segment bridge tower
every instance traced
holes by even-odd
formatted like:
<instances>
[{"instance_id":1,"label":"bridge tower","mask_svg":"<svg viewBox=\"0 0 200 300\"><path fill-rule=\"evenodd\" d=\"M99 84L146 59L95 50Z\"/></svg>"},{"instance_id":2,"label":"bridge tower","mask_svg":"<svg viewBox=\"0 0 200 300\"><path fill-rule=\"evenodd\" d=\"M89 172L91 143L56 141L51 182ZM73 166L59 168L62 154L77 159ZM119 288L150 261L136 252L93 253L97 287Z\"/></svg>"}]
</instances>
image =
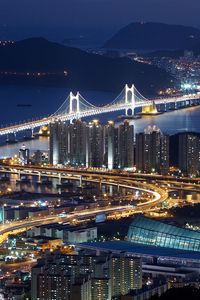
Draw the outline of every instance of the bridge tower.
<instances>
[{"instance_id":1,"label":"bridge tower","mask_svg":"<svg viewBox=\"0 0 200 300\"><path fill-rule=\"evenodd\" d=\"M80 94L78 91L76 95L74 95L71 91L70 93L70 101L69 114L73 114L73 113L77 114L77 118L78 118L80 111ZM74 111L73 107L73 104L74 100L76 103L76 108Z\"/></svg>"},{"instance_id":2,"label":"bridge tower","mask_svg":"<svg viewBox=\"0 0 200 300\"><path fill-rule=\"evenodd\" d=\"M126 116L130 115L128 113L129 109L131 110L131 114L132 116L134 115L135 103L135 88L133 84L132 84L130 88L126 83L125 88L125 104L131 103L131 107L130 108L126 108L125 110L125 114Z\"/></svg>"}]
</instances>

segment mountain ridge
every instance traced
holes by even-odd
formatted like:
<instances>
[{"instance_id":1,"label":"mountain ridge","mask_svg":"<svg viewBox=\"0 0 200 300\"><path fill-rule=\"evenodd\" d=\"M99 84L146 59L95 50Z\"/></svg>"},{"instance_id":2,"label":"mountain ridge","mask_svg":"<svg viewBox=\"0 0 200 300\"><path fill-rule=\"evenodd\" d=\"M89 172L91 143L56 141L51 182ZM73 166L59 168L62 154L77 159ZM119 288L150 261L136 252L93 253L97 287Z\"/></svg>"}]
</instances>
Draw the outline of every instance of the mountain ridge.
<instances>
[{"instance_id":1,"label":"mountain ridge","mask_svg":"<svg viewBox=\"0 0 200 300\"><path fill-rule=\"evenodd\" d=\"M26 40L18 41L13 44L0 47L0 82L4 82L11 78L12 82L17 83L21 82L26 83L58 85L79 89L89 89L111 91L116 91L122 89L126 82L129 84L134 83L142 91L144 90L149 93L154 92L158 89L171 84L172 78L165 72L155 67L146 65L132 61L127 58L111 58L101 55L89 53L76 48L68 47L47 40L43 38L31 38ZM40 76L32 78L29 72L43 72L55 74L50 76ZM65 70L67 72L67 76L62 75ZM13 75L7 76L4 74L9 74L13 72ZM20 77L19 74L25 75Z\"/></svg>"},{"instance_id":2,"label":"mountain ridge","mask_svg":"<svg viewBox=\"0 0 200 300\"><path fill-rule=\"evenodd\" d=\"M103 47L107 48L118 49L124 49L147 50L169 50L186 49L189 47L193 47L199 43L200 43L200 30L197 28L189 26L169 24L160 23L152 22L133 22L122 28L114 35L110 39L106 41Z\"/></svg>"}]
</instances>

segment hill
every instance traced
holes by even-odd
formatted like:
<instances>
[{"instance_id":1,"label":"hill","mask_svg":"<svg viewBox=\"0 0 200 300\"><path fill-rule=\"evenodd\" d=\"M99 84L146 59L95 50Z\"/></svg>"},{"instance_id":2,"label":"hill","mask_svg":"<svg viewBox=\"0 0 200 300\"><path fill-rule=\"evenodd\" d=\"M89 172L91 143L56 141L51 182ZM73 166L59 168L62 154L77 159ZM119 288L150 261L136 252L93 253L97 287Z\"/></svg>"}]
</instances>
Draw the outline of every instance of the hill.
<instances>
[{"instance_id":1,"label":"hill","mask_svg":"<svg viewBox=\"0 0 200 300\"><path fill-rule=\"evenodd\" d=\"M110 39L104 44L104 48L121 49L131 49L148 51L151 50L164 50L187 49L195 46L200 43L200 30L196 28L179 25L171 25L160 23L142 23L136 22L128 25L120 30Z\"/></svg>"},{"instance_id":2,"label":"hill","mask_svg":"<svg viewBox=\"0 0 200 300\"><path fill-rule=\"evenodd\" d=\"M164 71L151 66L132 61L126 58L117 58L115 59L85 52L79 49L68 47L55 43L50 42L42 38L31 38L9 45L0 47L0 82L25 83L35 84L56 85L79 89L114 91L118 91L127 83L134 83L142 92L151 93L162 87L170 86L172 78Z\"/></svg>"}]
</instances>

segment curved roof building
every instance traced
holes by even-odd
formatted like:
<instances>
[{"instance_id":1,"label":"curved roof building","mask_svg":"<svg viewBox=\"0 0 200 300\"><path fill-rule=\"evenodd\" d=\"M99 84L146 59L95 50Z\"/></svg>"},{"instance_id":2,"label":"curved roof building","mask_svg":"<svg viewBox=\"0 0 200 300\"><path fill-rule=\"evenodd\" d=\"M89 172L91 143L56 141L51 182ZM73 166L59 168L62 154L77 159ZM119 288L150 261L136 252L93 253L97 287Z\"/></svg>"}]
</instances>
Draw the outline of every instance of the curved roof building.
<instances>
[{"instance_id":1,"label":"curved roof building","mask_svg":"<svg viewBox=\"0 0 200 300\"><path fill-rule=\"evenodd\" d=\"M200 251L200 232L181 228L171 225L155 220L151 219L141 216L137 216L130 225L128 233L128 241L131 242L148 245L155 246L170 248L182 250L196 251Z\"/></svg>"}]
</instances>

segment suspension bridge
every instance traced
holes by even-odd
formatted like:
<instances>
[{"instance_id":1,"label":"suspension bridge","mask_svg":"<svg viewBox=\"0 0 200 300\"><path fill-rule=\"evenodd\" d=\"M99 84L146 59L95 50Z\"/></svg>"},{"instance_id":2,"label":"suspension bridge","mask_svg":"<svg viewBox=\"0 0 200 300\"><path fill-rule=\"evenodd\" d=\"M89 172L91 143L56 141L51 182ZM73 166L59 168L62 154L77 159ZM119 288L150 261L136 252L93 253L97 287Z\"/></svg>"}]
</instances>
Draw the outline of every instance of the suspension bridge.
<instances>
[{"instance_id":1,"label":"suspension bridge","mask_svg":"<svg viewBox=\"0 0 200 300\"><path fill-rule=\"evenodd\" d=\"M158 107L163 107L162 111L166 111L169 109L179 109L186 106L200 105L200 94L198 93L193 94L167 98L147 99L138 91L134 85L129 86L126 84L124 88L118 96L110 103L106 105L102 106L96 106L89 102L78 92L75 94L71 92L67 98L59 108L56 112L49 116L36 120L31 120L13 124L0 128L0 136L12 134L16 135L18 133L26 130L30 130L33 132L35 128L39 128L43 126L47 125L58 120L63 121L68 121L72 122L73 120L105 113L109 113L119 111L125 111L126 116L135 114L135 109L140 107L143 113L155 113Z\"/></svg>"}]
</instances>

